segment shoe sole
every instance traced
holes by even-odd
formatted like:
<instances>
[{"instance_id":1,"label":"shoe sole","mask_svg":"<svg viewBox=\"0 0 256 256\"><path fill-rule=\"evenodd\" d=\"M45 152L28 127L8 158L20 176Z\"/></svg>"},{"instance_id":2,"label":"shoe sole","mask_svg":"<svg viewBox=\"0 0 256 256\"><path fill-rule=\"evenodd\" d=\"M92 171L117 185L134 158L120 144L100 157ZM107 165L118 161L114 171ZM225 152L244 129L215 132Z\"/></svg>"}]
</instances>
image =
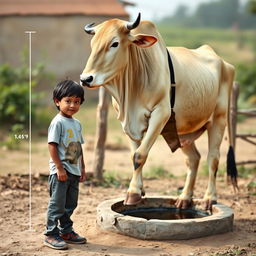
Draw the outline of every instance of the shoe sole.
<instances>
[{"instance_id":1,"label":"shoe sole","mask_svg":"<svg viewBox=\"0 0 256 256\"><path fill-rule=\"evenodd\" d=\"M64 239L65 242L71 244L85 244L88 242L86 240L77 242L73 241L67 240Z\"/></svg>"},{"instance_id":2,"label":"shoe sole","mask_svg":"<svg viewBox=\"0 0 256 256\"><path fill-rule=\"evenodd\" d=\"M68 245L66 244L65 246L61 247L56 247L46 242L44 242L44 245L53 249L59 250L63 250L68 249Z\"/></svg>"}]
</instances>

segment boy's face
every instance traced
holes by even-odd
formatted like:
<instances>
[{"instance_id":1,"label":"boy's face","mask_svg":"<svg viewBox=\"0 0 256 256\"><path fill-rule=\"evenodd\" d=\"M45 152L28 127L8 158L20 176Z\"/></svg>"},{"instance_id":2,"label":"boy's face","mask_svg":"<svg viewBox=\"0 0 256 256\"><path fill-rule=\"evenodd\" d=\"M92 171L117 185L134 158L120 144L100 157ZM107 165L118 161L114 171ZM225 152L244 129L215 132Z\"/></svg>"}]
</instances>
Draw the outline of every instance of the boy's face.
<instances>
[{"instance_id":1,"label":"boy's face","mask_svg":"<svg viewBox=\"0 0 256 256\"><path fill-rule=\"evenodd\" d=\"M60 100L60 101L56 99L54 100L57 107L58 106L60 110L60 112L61 114L66 117L70 118L76 113L77 113L80 107L81 103L81 101L80 97L72 96L68 96L70 97L65 97Z\"/></svg>"}]
</instances>

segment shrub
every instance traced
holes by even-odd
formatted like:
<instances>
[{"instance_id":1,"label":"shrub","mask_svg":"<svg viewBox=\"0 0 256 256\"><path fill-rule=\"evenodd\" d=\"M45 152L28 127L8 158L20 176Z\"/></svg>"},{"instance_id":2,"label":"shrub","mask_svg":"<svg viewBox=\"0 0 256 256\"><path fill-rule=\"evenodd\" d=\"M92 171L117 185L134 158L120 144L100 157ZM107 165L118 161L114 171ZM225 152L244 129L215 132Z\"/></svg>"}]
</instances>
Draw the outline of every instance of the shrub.
<instances>
[{"instance_id":1,"label":"shrub","mask_svg":"<svg viewBox=\"0 0 256 256\"><path fill-rule=\"evenodd\" d=\"M150 179L167 178L174 178L174 175L171 173L170 173L161 166L151 166L151 168L147 171L146 171L144 176L146 177L144 178Z\"/></svg>"},{"instance_id":2,"label":"shrub","mask_svg":"<svg viewBox=\"0 0 256 256\"><path fill-rule=\"evenodd\" d=\"M9 148L13 141L14 133L24 133L28 130L29 118L29 99L30 95L29 80L29 68L26 62L25 56L26 52L24 52L22 61L22 65L18 68L13 68L8 64L4 64L0 66L0 103L0 119L1 127L7 130L5 133L7 137L5 138L6 144ZM36 64L32 70L31 85L33 89L37 84L38 84L42 77L48 76L47 75L44 70L44 65L40 63ZM34 123L35 112L38 105L38 101L41 97L43 93L33 92L32 95L32 103L31 114L32 120Z\"/></svg>"},{"instance_id":3,"label":"shrub","mask_svg":"<svg viewBox=\"0 0 256 256\"><path fill-rule=\"evenodd\" d=\"M253 105L255 106L256 104L256 96L255 98L256 92L256 78L255 80L256 74L256 63L251 63L253 64L242 64L238 66L237 73L237 81L239 81L240 85L240 93L242 96L244 100L249 102Z\"/></svg>"}]
</instances>

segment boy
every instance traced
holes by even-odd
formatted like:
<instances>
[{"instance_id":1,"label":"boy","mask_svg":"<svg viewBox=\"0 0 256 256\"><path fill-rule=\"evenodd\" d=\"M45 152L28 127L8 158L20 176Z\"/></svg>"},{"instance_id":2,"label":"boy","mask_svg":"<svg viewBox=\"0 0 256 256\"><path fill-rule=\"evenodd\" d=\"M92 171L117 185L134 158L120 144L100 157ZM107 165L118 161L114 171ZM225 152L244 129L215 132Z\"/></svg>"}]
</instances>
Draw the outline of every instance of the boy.
<instances>
[{"instance_id":1,"label":"boy","mask_svg":"<svg viewBox=\"0 0 256 256\"><path fill-rule=\"evenodd\" d=\"M86 243L86 239L73 231L73 223L70 218L77 205L79 186L79 181L82 182L85 180L85 168L81 144L83 144L82 129L79 121L72 116L79 111L80 106L84 100L84 91L82 87L75 82L70 80L66 80L57 84L53 92L53 100L59 112L54 118L51 123L48 130L48 147L51 158L49 163L50 167L49 185L50 191L50 199L47 212L47 222L45 234L46 238L44 242L45 245L54 249L64 249L68 248L67 243L75 243L77 244Z\"/></svg>"}]
</instances>

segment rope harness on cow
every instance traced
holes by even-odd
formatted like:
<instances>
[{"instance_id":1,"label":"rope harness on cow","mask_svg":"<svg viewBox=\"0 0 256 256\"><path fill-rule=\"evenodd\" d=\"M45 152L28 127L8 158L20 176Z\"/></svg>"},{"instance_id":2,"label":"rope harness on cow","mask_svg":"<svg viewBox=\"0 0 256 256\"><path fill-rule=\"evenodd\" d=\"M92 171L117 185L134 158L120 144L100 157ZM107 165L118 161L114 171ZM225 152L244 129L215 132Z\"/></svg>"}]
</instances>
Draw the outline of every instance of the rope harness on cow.
<instances>
[{"instance_id":1,"label":"rope harness on cow","mask_svg":"<svg viewBox=\"0 0 256 256\"><path fill-rule=\"evenodd\" d=\"M174 152L181 146L177 132L175 114L174 110L175 98L175 92L176 88L174 84L175 84L175 77L174 70L171 58L169 53L167 49L168 62L170 77L171 86L170 93L171 114L171 116L163 129L161 133L164 138L169 146L172 152Z\"/></svg>"}]
</instances>

